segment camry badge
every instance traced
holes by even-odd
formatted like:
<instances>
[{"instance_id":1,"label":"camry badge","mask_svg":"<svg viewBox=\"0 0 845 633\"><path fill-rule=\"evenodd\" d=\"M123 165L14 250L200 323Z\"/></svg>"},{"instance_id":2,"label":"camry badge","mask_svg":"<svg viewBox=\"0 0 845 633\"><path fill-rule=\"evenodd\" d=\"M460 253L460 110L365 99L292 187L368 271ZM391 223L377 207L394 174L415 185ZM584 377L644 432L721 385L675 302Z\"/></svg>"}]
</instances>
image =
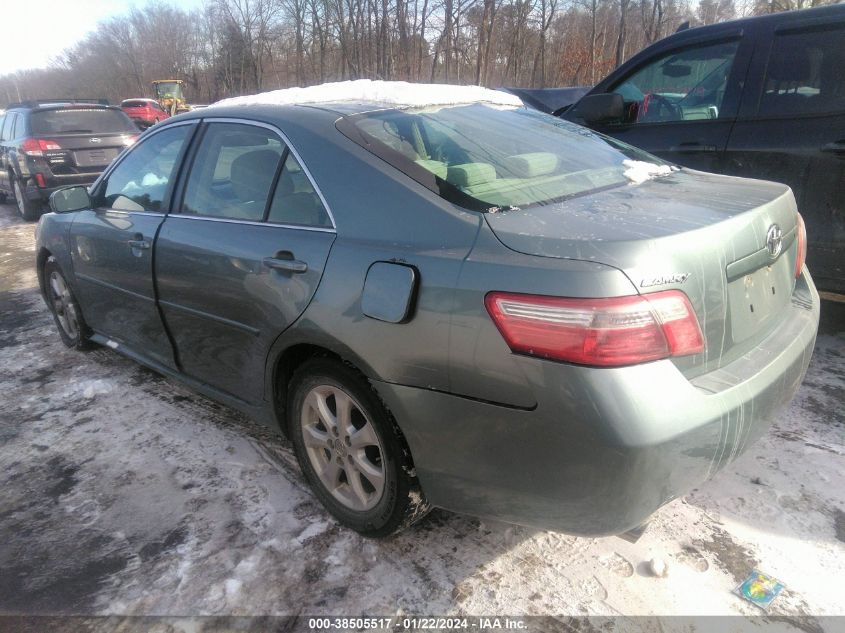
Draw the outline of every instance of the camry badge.
<instances>
[{"instance_id":1,"label":"camry badge","mask_svg":"<svg viewBox=\"0 0 845 633\"><path fill-rule=\"evenodd\" d=\"M691 274L689 273L676 273L672 274L660 275L642 279L640 283L640 287L649 287L658 285L677 284L681 284L685 282Z\"/></svg>"},{"instance_id":2,"label":"camry badge","mask_svg":"<svg viewBox=\"0 0 845 633\"><path fill-rule=\"evenodd\" d=\"M772 224L767 231L766 242L766 247L771 258L774 259L779 255L782 249L783 239L783 235L781 227L777 224Z\"/></svg>"}]
</instances>

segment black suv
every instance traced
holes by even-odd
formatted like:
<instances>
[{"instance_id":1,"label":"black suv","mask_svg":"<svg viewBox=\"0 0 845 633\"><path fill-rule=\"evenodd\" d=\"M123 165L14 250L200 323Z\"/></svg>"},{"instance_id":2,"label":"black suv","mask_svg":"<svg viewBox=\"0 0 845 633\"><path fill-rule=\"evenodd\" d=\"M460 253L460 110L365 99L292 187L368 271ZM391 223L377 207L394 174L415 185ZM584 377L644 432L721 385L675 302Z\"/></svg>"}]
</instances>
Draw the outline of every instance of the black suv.
<instances>
[{"instance_id":1,"label":"black suv","mask_svg":"<svg viewBox=\"0 0 845 633\"><path fill-rule=\"evenodd\" d=\"M71 102L66 100L13 103L0 118L0 198L14 197L19 213L27 220L37 220L49 196L56 188L67 185L90 184L123 149L134 142L139 132L136 126L119 108L94 102Z\"/></svg>"},{"instance_id":2,"label":"black suv","mask_svg":"<svg viewBox=\"0 0 845 633\"><path fill-rule=\"evenodd\" d=\"M808 231L808 265L819 289L845 295L845 5L840 5L761 16L682 31L653 44L622 65L561 115L565 118L580 123L680 164L705 171L770 180L787 183L793 190Z\"/></svg>"}]
</instances>

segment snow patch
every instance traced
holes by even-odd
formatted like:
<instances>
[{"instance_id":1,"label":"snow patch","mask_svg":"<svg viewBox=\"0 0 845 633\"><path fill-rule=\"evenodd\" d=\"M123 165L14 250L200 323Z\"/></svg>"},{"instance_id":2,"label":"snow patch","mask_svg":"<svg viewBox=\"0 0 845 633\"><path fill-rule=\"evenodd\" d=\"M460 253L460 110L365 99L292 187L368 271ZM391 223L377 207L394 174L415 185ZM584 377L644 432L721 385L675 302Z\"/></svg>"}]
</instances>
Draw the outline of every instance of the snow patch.
<instances>
[{"instance_id":1,"label":"snow patch","mask_svg":"<svg viewBox=\"0 0 845 633\"><path fill-rule=\"evenodd\" d=\"M420 84L398 81L360 80L326 83L308 87L296 87L225 99L208 107L264 105L290 105L316 103L361 102L410 107L441 106L474 103L487 103L499 105L522 107L522 101L514 95L500 91L469 85L462 86L443 84Z\"/></svg>"},{"instance_id":2,"label":"snow patch","mask_svg":"<svg viewBox=\"0 0 845 633\"><path fill-rule=\"evenodd\" d=\"M98 395L105 395L111 393L115 388L115 383L109 380L97 379L91 379L77 382L69 386L64 393L65 397L72 397L81 396L87 399L91 399Z\"/></svg>"},{"instance_id":3,"label":"snow patch","mask_svg":"<svg viewBox=\"0 0 845 633\"><path fill-rule=\"evenodd\" d=\"M329 526L328 522L324 521L319 521L308 525L295 539L298 543L303 544L308 540L325 532Z\"/></svg>"},{"instance_id":4,"label":"snow patch","mask_svg":"<svg viewBox=\"0 0 845 633\"><path fill-rule=\"evenodd\" d=\"M226 580L224 584L225 588L225 592L227 596L232 596L236 594L240 591L243 583L240 580L231 578Z\"/></svg>"},{"instance_id":5,"label":"snow patch","mask_svg":"<svg viewBox=\"0 0 845 633\"><path fill-rule=\"evenodd\" d=\"M630 180L632 184L640 184L656 177L670 174L674 169L668 165L659 165L645 161L629 160L623 160L623 166L625 167L624 176Z\"/></svg>"}]
</instances>

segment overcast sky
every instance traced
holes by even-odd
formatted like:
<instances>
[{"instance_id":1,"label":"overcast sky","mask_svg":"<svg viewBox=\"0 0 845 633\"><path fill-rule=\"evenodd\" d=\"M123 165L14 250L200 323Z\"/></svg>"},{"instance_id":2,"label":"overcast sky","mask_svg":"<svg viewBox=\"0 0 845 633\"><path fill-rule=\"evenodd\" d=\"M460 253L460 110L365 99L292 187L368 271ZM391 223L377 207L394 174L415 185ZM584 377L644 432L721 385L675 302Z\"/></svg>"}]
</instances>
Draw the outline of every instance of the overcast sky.
<instances>
[{"instance_id":1,"label":"overcast sky","mask_svg":"<svg viewBox=\"0 0 845 633\"><path fill-rule=\"evenodd\" d=\"M0 75L20 70L47 66L54 57L83 38L89 31L93 30L100 19L128 12L133 6L142 7L148 3L144 0L1 0L3 30L2 45L3 53L0 57ZM164 0L168 4L177 5L182 8L191 8L202 5L202 0Z\"/></svg>"}]
</instances>

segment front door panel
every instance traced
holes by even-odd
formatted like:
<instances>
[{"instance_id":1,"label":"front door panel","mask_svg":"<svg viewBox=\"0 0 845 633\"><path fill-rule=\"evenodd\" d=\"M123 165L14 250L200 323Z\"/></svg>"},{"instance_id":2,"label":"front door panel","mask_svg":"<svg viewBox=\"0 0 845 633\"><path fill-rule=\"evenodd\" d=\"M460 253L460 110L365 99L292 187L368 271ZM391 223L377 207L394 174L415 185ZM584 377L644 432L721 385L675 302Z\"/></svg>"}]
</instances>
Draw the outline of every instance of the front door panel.
<instances>
[{"instance_id":1,"label":"front door panel","mask_svg":"<svg viewBox=\"0 0 845 633\"><path fill-rule=\"evenodd\" d=\"M172 350L156 308L152 274L152 244L164 215L126 212L114 210L88 210L77 213L73 223L71 245L74 270L85 320L94 330L130 347L168 366L173 366Z\"/></svg>"},{"instance_id":2,"label":"front door panel","mask_svg":"<svg viewBox=\"0 0 845 633\"><path fill-rule=\"evenodd\" d=\"M71 227L72 260L85 319L94 330L127 346L135 352L171 368L175 367L172 348L157 309L153 273L153 248L157 232L165 216L179 163L195 126L189 123L167 127L146 137L122 157L117 165L106 175L93 193L94 209L78 212Z\"/></svg>"}]
</instances>

